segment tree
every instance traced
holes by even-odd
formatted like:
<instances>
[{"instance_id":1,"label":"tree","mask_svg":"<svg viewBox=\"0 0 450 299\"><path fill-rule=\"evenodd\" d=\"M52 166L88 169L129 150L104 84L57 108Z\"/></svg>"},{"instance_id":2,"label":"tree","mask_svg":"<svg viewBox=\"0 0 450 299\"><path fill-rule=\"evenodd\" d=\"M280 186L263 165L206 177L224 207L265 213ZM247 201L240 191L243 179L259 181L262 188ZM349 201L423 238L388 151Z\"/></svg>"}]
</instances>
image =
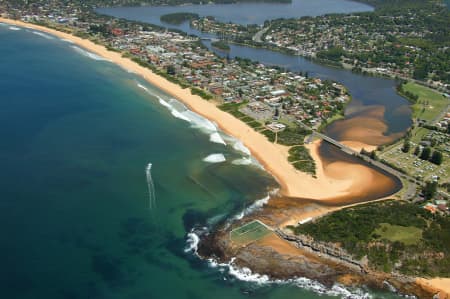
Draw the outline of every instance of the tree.
<instances>
[{"instance_id":1,"label":"tree","mask_svg":"<svg viewBox=\"0 0 450 299\"><path fill-rule=\"evenodd\" d=\"M420 159L424 160L428 160L430 158L431 152L431 148L429 147L425 147L427 148L424 148L420 156Z\"/></svg>"},{"instance_id":2,"label":"tree","mask_svg":"<svg viewBox=\"0 0 450 299\"><path fill-rule=\"evenodd\" d=\"M173 65L169 65L168 67L167 65L167 74L171 75L175 75L176 71L175 72L175 67Z\"/></svg>"},{"instance_id":3,"label":"tree","mask_svg":"<svg viewBox=\"0 0 450 299\"><path fill-rule=\"evenodd\" d=\"M438 151L434 151L431 157L430 161L435 164L437 165L441 165L443 161L443 157L442 153Z\"/></svg>"},{"instance_id":4,"label":"tree","mask_svg":"<svg viewBox=\"0 0 450 299\"><path fill-rule=\"evenodd\" d=\"M423 190L422 190L424 195L427 200L431 199L433 197L437 190L437 182L433 181L435 182L426 182L426 184L423 188Z\"/></svg>"},{"instance_id":5,"label":"tree","mask_svg":"<svg viewBox=\"0 0 450 299\"><path fill-rule=\"evenodd\" d=\"M419 156L420 152L420 148L421 147L417 146L414 151L414 155Z\"/></svg>"},{"instance_id":6,"label":"tree","mask_svg":"<svg viewBox=\"0 0 450 299\"><path fill-rule=\"evenodd\" d=\"M410 149L411 145L409 139L405 139L404 142L402 149L402 150L404 153L408 153Z\"/></svg>"}]
</instances>

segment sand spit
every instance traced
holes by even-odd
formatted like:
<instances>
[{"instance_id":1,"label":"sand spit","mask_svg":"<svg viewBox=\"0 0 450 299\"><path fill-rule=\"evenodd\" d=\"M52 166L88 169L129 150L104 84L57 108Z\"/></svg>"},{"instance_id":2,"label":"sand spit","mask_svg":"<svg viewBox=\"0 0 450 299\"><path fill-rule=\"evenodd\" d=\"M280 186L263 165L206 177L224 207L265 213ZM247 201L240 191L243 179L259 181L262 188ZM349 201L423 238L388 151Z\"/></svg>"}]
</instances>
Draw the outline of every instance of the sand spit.
<instances>
[{"instance_id":1,"label":"sand spit","mask_svg":"<svg viewBox=\"0 0 450 299\"><path fill-rule=\"evenodd\" d=\"M269 142L264 136L258 133L241 121L229 114L217 108L216 105L190 93L190 91L170 82L127 58L122 57L120 53L109 51L104 47L72 35L44 27L7 19L0 18L0 22L25 27L47 33L69 41L107 60L116 64L129 71L137 74L150 83L183 102L193 111L217 123L224 132L242 141L244 145L250 149L252 155L258 159L267 171L273 175L282 187L281 192L285 196L318 199L328 199L347 196L354 192L352 189L355 185L353 177L348 176L344 177L330 176L319 168L317 179L295 169L287 160L288 153L286 147ZM358 174L358 181L370 182L372 176L363 178L365 174ZM341 172L346 172L347 165L341 165ZM314 155L317 164L321 165L318 155ZM356 171L349 169L349 173Z\"/></svg>"}]
</instances>

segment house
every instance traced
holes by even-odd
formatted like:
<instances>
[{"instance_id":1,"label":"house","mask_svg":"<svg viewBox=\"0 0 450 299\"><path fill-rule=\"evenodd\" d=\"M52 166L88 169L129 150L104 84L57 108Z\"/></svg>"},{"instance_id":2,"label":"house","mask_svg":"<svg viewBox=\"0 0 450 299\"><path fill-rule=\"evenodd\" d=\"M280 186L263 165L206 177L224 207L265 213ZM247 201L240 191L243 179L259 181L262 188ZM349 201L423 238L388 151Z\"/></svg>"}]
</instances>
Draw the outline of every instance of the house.
<instances>
[{"instance_id":1,"label":"house","mask_svg":"<svg viewBox=\"0 0 450 299\"><path fill-rule=\"evenodd\" d=\"M271 123L267 125L266 124L266 129L267 128L272 131L275 132L280 132L286 129L286 125L279 123L273 122Z\"/></svg>"},{"instance_id":2,"label":"house","mask_svg":"<svg viewBox=\"0 0 450 299\"><path fill-rule=\"evenodd\" d=\"M425 209L432 213L433 214L435 214L437 212L438 208L439 207L431 203L427 203L424 207L424 209Z\"/></svg>"}]
</instances>

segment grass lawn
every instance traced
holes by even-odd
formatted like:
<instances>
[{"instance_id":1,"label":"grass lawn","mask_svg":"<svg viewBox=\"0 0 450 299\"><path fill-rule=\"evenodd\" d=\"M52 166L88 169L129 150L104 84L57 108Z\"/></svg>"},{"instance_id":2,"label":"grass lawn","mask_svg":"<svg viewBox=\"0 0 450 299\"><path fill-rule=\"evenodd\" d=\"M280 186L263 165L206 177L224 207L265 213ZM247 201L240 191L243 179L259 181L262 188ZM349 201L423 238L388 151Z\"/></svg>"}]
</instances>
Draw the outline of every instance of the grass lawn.
<instances>
[{"instance_id":1,"label":"grass lawn","mask_svg":"<svg viewBox=\"0 0 450 299\"><path fill-rule=\"evenodd\" d=\"M412 132L411 141L414 143L419 144L422 139L426 134L430 132L431 131L425 128L421 127L419 128L415 128Z\"/></svg>"},{"instance_id":2,"label":"grass lawn","mask_svg":"<svg viewBox=\"0 0 450 299\"><path fill-rule=\"evenodd\" d=\"M374 234L379 235L379 239L385 239L392 242L398 241L403 243L406 245L410 245L417 244L422 238L422 229L412 226L405 227L405 226L392 225L387 223L381 223L379 228L374 231Z\"/></svg>"},{"instance_id":3,"label":"grass lawn","mask_svg":"<svg viewBox=\"0 0 450 299\"><path fill-rule=\"evenodd\" d=\"M439 115L447 106L449 104L449 100L440 93L424 86L409 82L403 86L403 89L419 96L417 103L412 106L413 112L413 116L417 118L423 119L427 121L431 121Z\"/></svg>"}]
</instances>

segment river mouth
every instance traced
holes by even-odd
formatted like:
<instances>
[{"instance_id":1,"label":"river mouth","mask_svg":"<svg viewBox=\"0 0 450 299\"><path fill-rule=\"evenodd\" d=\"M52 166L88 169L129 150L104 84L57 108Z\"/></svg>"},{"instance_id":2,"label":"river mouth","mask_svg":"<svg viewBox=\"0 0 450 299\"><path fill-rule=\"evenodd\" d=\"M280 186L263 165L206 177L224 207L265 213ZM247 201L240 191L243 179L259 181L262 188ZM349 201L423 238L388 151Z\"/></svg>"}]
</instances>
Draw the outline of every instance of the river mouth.
<instances>
[{"instance_id":1,"label":"river mouth","mask_svg":"<svg viewBox=\"0 0 450 299\"><path fill-rule=\"evenodd\" d=\"M344 84L348 89L353 99L346 107L345 118L329 125L324 132L331 137L357 150L361 149L372 150L381 145L390 143L404 134L411 124L409 103L404 99L396 94L395 87L396 83L392 80L364 76L344 70L324 66L301 57L289 55L258 48L253 48L237 45L230 45L230 52L226 54L210 47L209 41L201 41L219 56L224 56L248 58L265 64L282 66L291 71L298 72L307 72L311 76L319 77L324 80L333 80ZM230 12L246 11L248 5L255 11L255 7L261 8L258 12L261 16L260 24L266 20L274 17L274 6L282 10L290 6L285 4L263 4L252 4L232 5L224 5L225 9L218 11L215 5L197 5L154 7L134 8L100 8L97 12L127 19L136 20L169 27L169 25L161 23L159 17L163 14L175 12L193 12L202 15L212 15L223 21L231 21L242 24L249 24L248 20L238 14L234 15L234 19L230 19ZM336 163L344 163L351 166L352 171L361 170L377 182L364 181L364 185L373 184L374 188L368 187L366 191L359 188L359 195L346 199L340 199L341 202L354 202L355 200L366 201L390 195L396 193L401 187L399 180L355 159L349 162L345 154L336 154L324 144L318 154L325 164L333 164L329 171L335 176L343 175L336 173L340 170ZM294 1L293 5L302 5L303 11L292 11L296 17L307 14L313 16L325 13L311 3L300 0ZM344 1L338 1L334 4L342 5L338 11L337 6L331 5L328 9L343 13L349 13L363 9L373 10L369 7L359 7L359 3ZM190 28L186 22L176 28L201 37L210 37L211 35L198 32Z\"/></svg>"},{"instance_id":2,"label":"river mouth","mask_svg":"<svg viewBox=\"0 0 450 299\"><path fill-rule=\"evenodd\" d=\"M337 179L351 179L353 182L351 189L352 192L345 196L333 198L326 201L326 205L340 206L359 203L366 202L386 197L394 194L401 190L402 186L401 180L393 175L364 161L359 158L348 155L335 146L323 141L319 149L319 153L324 171L327 176Z\"/></svg>"}]
</instances>

